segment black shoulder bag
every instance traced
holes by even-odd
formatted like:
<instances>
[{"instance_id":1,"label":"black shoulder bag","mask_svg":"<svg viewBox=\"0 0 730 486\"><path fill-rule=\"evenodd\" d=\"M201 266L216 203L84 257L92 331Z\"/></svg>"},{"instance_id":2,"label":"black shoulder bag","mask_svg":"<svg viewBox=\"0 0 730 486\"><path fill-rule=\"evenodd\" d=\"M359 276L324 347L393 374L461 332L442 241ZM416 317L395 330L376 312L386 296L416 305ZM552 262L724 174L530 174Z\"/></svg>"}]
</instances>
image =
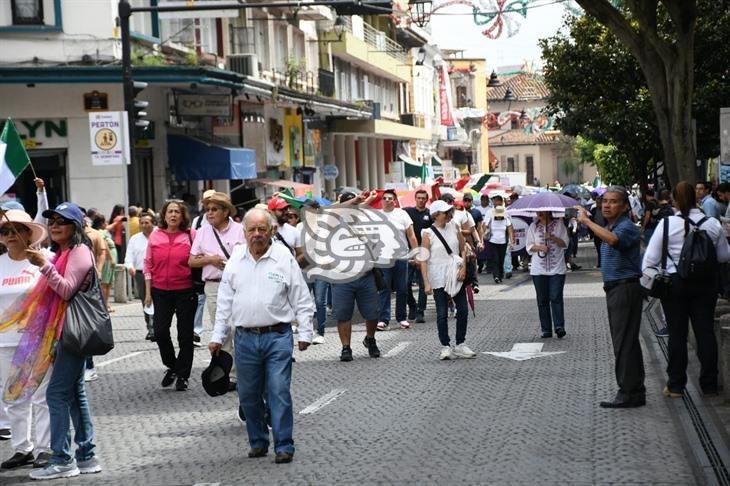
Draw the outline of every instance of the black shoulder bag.
<instances>
[{"instance_id":1,"label":"black shoulder bag","mask_svg":"<svg viewBox=\"0 0 730 486\"><path fill-rule=\"evenodd\" d=\"M668 253L668 245L669 217L664 217L663 222L662 254L661 258L660 269L652 268L650 272L645 271L646 282L643 286L646 294L651 297L661 299L669 296L672 288L672 279L670 274L666 272Z\"/></svg>"},{"instance_id":2,"label":"black shoulder bag","mask_svg":"<svg viewBox=\"0 0 730 486\"><path fill-rule=\"evenodd\" d=\"M217 241L227 260L230 259L230 255L226 249L225 248L215 228L212 228L215 237Z\"/></svg>"},{"instance_id":3,"label":"black shoulder bag","mask_svg":"<svg viewBox=\"0 0 730 486\"><path fill-rule=\"evenodd\" d=\"M65 350L78 356L85 356L104 355L114 348L113 332L111 319L102 297L101 290L94 265L90 271L90 281L87 291L79 290L69 302L65 314L65 321L62 332L61 343Z\"/></svg>"},{"instance_id":4,"label":"black shoulder bag","mask_svg":"<svg viewBox=\"0 0 730 486\"><path fill-rule=\"evenodd\" d=\"M196 294L200 295L204 294L205 282L202 277L202 267L190 267L191 269L192 287ZM188 234L191 247L193 242L190 230Z\"/></svg>"}]
</instances>

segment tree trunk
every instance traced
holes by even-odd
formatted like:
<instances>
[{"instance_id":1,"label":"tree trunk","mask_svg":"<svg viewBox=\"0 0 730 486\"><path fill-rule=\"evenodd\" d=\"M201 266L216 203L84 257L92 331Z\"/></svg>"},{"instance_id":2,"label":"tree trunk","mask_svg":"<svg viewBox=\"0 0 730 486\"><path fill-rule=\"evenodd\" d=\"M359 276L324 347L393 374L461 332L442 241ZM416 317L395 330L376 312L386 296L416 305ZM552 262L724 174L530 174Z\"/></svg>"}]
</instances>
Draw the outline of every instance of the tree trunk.
<instances>
[{"instance_id":1,"label":"tree trunk","mask_svg":"<svg viewBox=\"0 0 730 486\"><path fill-rule=\"evenodd\" d=\"M665 170L670 182L673 186L683 179L693 184L696 176L695 172L696 154L692 124L692 104L694 77L694 36L696 21L696 2L688 0L667 0L663 2L670 11L676 30L675 38L668 41L657 33L656 5L650 9L640 2L628 2L633 14L638 17L639 29L635 28L627 19L606 0L576 0L584 9L611 30L636 58L646 79L655 113L664 156Z\"/></svg>"}]
</instances>

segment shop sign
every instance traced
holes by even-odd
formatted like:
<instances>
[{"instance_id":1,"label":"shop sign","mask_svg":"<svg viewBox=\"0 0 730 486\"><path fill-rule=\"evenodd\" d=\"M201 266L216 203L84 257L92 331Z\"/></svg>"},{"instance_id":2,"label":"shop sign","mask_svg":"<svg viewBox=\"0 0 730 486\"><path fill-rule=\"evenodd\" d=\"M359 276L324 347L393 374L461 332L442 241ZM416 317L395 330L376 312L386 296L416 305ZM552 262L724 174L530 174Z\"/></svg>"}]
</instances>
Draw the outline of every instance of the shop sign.
<instances>
[{"instance_id":1,"label":"shop sign","mask_svg":"<svg viewBox=\"0 0 730 486\"><path fill-rule=\"evenodd\" d=\"M27 150L46 148L68 148L68 132L66 119L15 119L14 117L13 121L21 139L24 145ZM0 131L1 131L5 121L0 121Z\"/></svg>"},{"instance_id":2,"label":"shop sign","mask_svg":"<svg viewBox=\"0 0 730 486\"><path fill-rule=\"evenodd\" d=\"M176 112L177 116L200 116L223 117L230 118L232 111L232 100L230 95L204 94L178 94L176 97Z\"/></svg>"},{"instance_id":3,"label":"shop sign","mask_svg":"<svg viewBox=\"0 0 730 486\"><path fill-rule=\"evenodd\" d=\"M338 167L333 164L323 165L322 172L323 176L325 180L334 180L338 177L339 173Z\"/></svg>"},{"instance_id":4,"label":"shop sign","mask_svg":"<svg viewBox=\"0 0 730 486\"><path fill-rule=\"evenodd\" d=\"M125 112L94 112L89 114L90 138L92 165L121 165L128 161L128 148L125 142L127 133L125 129L127 117Z\"/></svg>"}]
</instances>

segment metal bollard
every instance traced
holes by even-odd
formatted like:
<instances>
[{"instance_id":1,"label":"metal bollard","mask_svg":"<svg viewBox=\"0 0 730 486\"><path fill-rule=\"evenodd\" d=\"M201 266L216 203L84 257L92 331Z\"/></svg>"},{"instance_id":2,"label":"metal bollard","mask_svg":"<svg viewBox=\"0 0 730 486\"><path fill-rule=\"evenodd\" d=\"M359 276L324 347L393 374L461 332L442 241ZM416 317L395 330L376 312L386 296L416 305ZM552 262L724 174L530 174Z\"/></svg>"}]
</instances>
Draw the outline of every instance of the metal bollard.
<instances>
[{"instance_id":1,"label":"metal bollard","mask_svg":"<svg viewBox=\"0 0 730 486\"><path fill-rule=\"evenodd\" d=\"M127 269L124 265L120 264L116 264L114 270L114 299L115 303L126 303L128 299L127 298Z\"/></svg>"}]
</instances>

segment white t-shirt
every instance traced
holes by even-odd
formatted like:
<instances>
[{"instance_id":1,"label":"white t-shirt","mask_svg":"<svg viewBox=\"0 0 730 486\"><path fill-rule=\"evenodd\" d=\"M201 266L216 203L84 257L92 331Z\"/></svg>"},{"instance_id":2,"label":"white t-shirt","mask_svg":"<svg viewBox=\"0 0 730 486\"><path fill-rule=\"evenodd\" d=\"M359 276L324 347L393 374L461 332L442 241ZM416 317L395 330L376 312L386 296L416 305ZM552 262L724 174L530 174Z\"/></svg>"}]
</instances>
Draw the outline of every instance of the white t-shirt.
<instances>
[{"instance_id":1,"label":"white t-shirt","mask_svg":"<svg viewBox=\"0 0 730 486\"><path fill-rule=\"evenodd\" d=\"M432 227L422 230L422 235L428 235L430 242L430 255L428 261L428 267L429 279L432 289L445 288L446 279L451 263L451 257L446 250L440 239L435 235ZM459 255L459 243L458 236L459 226L452 220L446 224L443 229L438 229L440 233L449 246L453 253Z\"/></svg>"},{"instance_id":2,"label":"white t-shirt","mask_svg":"<svg viewBox=\"0 0 730 486\"><path fill-rule=\"evenodd\" d=\"M490 228L491 232L489 242L496 244L503 244L507 243L507 228L513 225L509 216L505 216L504 219L499 220L497 219L491 218L484 223Z\"/></svg>"},{"instance_id":3,"label":"white t-shirt","mask_svg":"<svg viewBox=\"0 0 730 486\"><path fill-rule=\"evenodd\" d=\"M297 230L297 228L287 223L279 226L278 232L290 247L293 250L302 246L301 241L301 231Z\"/></svg>"},{"instance_id":4,"label":"white t-shirt","mask_svg":"<svg viewBox=\"0 0 730 486\"><path fill-rule=\"evenodd\" d=\"M473 217L469 211L463 210L455 210L452 220L455 224L456 223L460 230L469 230L475 226L475 223Z\"/></svg>"},{"instance_id":5,"label":"white t-shirt","mask_svg":"<svg viewBox=\"0 0 730 486\"><path fill-rule=\"evenodd\" d=\"M26 259L19 261L12 260L7 253L0 256L0 314L5 312L18 298L35 285L41 274L39 268ZM17 346L20 340L22 334L14 332L0 332L0 347L13 347Z\"/></svg>"},{"instance_id":6,"label":"white t-shirt","mask_svg":"<svg viewBox=\"0 0 730 486\"><path fill-rule=\"evenodd\" d=\"M410 226L414 225L411 218L406 211L401 208L394 208L391 212L381 211L395 227L401 230L405 233Z\"/></svg>"}]
</instances>

